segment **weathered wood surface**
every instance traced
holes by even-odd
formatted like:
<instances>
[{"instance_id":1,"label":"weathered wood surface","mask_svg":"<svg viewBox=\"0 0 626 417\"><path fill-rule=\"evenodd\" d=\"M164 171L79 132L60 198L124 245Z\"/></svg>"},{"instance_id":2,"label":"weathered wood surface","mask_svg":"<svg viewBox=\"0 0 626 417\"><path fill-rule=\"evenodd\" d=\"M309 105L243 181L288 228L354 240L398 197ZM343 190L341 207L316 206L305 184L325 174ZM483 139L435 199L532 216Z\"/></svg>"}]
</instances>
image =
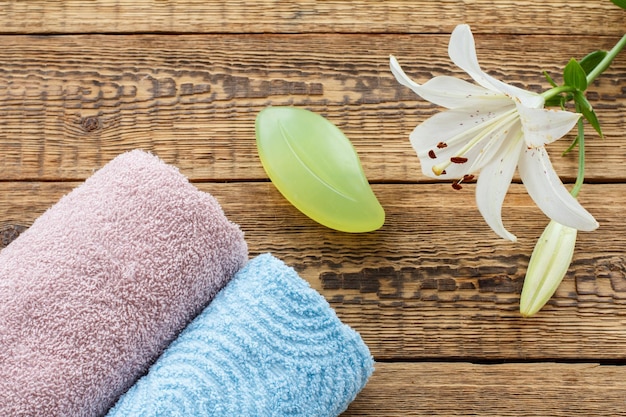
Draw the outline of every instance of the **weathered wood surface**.
<instances>
[{"instance_id":1,"label":"weathered wood surface","mask_svg":"<svg viewBox=\"0 0 626 417\"><path fill-rule=\"evenodd\" d=\"M257 1L187 1L108 0L49 2L36 0L0 2L0 248L30 225L44 210L119 153L134 148L148 149L176 166L201 189L216 195L229 217L244 229L252 255L269 251L285 260L327 298L341 318L361 333L378 362L375 375L345 416L491 415L626 415L623 398L626 356L626 176L624 171L626 119L626 52L590 89L589 98L599 114L606 138L588 134L587 183L580 198L602 225L595 233L580 233L571 270L549 305L534 318L524 320L516 310L529 254L547 221L518 184L513 184L505 202L504 222L519 239L514 245L497 238L486 226L475 208L472 183L460 191L425 178L407 138L413 127L439 110L396 83L388 69L388 55L395 54L409 74L422 83L436 74L467 77L449 62L447 51L448 34L457 23L470 23L476 35L479 58L484 69L497 77L538 92L548 87L541 73L544 69L556 77L565 62L599 48L609 49L626 29L626 14L606 0L540 1ZM267 179L256 153L253 122L259 110L269 105L295 105L319 112L343 129L359 153L365 171L388 216L380 231L357 235L336 232L313 223L285 201ZM574 134L550 146L553 163L565 182L573 182L577 155L559 156Z\"/></svg>"},{"instance_id":2,"label":"weathered wood surface","mask_svg":"<svg viewBox=\"0 0 626 417\"><path fill-rule=\"evenodd\" d=\"M430 33L449 32L458 21L478 25L479 32L532 34L532 28L539 27L543 33L573 33L600 35L621 35L621 29L626 23L626 16L615 12L615 7L607 0L559 0L550 2L527 0L513 2L506 0L449 0L425 1L383 0L258 0L253 3L243 0L194 0L174 1L152 0L69 0L57 2L42 0L15 1L0 1L0 33L135 33L139 32L190 33L299 33L307 32L370 33Z\"/></svg>"},{"instance_id":3,"label":"weathered wood surface","mask_svg":"<svg viewBox=\"0 0 626 417\"><path fill-rule=\"evenodd\" d=\"M426 81L434 75L453 74L466 77L447 58L448 35L387 35L383 36L328 34L320 35L272 35L108 36L32 37L0 36L0 140L0 179L81 180L123 150L140 147L151 150L180 167L194 180L233 180L267 178L257 158L254 137L254 120L259 110L269 105L295 105L322 113L339 126L354 143L371 182L424 181L417 159L407 139L413 127L438 110L395 81L388 68L388 54L394 54L417 81ZM569 37L483 35L478 41L482 66L494 74L539 92L549 87L542 74L543 69L558 77L559 68L573 56L582 56L596 48L610 48L617 37L583 37L574 44ZM591 180L624 179L621 163L626 155L622 133L626 130L624 92L626 88L626 58L622 55L591 89L590 102L599 110L606 138L600 141L595 133L589 134L587 176ZM576 153L565 158L557 157L574 135L554 144L556 169L567 180L576 174ZM545 44L562 45L546 60Z\"/></svg>"},{"instance_id":4,"label":"weathered wood surface","mask_svg":"<svg viewBox=\"0 0 626 417\"><path fill-rule=\"evenodd\" d=\"M368 416L402 417L409 416L515 416L543 416L560 417L583 416L625 416L626 412L624 408L625 372L621 366L601 366L597 364L558 364L550 363L482 365L463 363L407 363L377 363L376 375L343 416Z\"/></svg>"},{"instance_id":5,"label":"weathered wood surface","mask_svg":"<svg viewBox=\"0 0 626 417\"><path fill-rule=\"evenodd\" d=\"M412 359L533 360L583 360L598 361L623 359L626 349L623 341L626 323L626 258L623 247L626 225L619 219L626 202L626 184L610 184L587 187L581 200L603 225L596 233L581 233L571 271L548 306L533 319L522 319L518 312L519 296L528 259L536 240L547 222L519 184L513 186L505 207L505 221L518 236L520 242L513 244L499 239L484 225L474 206L471 185L459 192L444 184L380 184L373 188L387 212L386 224L378 231L366 234L347 234L329 230L311 221L286 202L270 183L226 183L198 183L199 187L217 197L229 218L241 225L253 255L264 252L271 252L291 265L329 300L341 318L360 332L377 359L394 360ZM0 217L5 225L27 225L48 207L80 183L0 183L0 194L11 197L0 201ZM615 196L609 206L601 199L606 195Z\"/></svg>"}]
</instances>

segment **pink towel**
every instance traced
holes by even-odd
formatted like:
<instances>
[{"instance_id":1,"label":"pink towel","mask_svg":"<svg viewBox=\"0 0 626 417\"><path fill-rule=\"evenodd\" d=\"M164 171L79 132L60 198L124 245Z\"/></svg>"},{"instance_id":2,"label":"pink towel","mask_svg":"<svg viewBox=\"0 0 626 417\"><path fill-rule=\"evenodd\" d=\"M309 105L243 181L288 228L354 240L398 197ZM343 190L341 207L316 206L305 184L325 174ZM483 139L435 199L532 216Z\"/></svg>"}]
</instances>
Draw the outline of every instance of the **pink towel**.
<instances>
[{"instance_id":1,"label":"pink towel","mask_svg":"<svg viewBox=\"0 0 626 417\"><path fill-rule=\"evenodd\" d=\"M0 416L102 416L149 366L186 325L200 312L247 260L247 247L238 226L228 221L215 198L196 189L173 167L142 151L133 151L117 157L37 219L31 227L0 252Z\"/></svg>"}]
</instances>

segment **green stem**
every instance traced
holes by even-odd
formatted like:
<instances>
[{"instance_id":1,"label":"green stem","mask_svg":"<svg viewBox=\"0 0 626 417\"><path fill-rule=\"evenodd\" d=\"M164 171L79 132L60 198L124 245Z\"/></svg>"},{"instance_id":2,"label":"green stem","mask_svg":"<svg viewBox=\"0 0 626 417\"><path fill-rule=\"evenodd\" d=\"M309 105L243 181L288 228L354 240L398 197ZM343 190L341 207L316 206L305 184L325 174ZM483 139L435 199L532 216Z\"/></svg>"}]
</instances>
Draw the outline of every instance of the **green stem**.
<instances>
[{"instance_id":1,"label":"green stem","mask_svg":"<svg viewBox=\"0 0 626 417\"><path fill-rule=\"evenodd\" d=\"M563 93L574 92L575 88L569 86L563 85L564 86L560 86L554 87L541 93L541 96L543 96L544 100L547 100L558 95Z\"/></svg>"},{"instance_id":2,"label":"green stem","mask_svg":"<svg viewBox=\"0 0 626 417\"><path fill-rule=\"evenodd\" d=\"M626 45L626 33L607 54L602 60L587 76L587 83L590 84L604 71L609 67L613 60L617 55Z\"/></svg>"},{"instance_id":3,"label":"green stem","mask_svg":"<svg viewBox=\"0 0 626 417\"><path fill-rule=\"evenodd\" d=\"M622 37L597 65L587 76L587 84L589 85L603 72L608 68L614 59L626 45L626 34L622 36ZM541 95L546 100L547 100L563 93L574 92L575 88L568 86L558 86L545 91Z\"/></svg>"},{"instance_id":4,"label":"green stem","mask_svg":"<svg viewBox=\"0 0 626 417\"><path fill-rule=\"evenodd\" d=\"M579 156L578 165L578 169L576 181L570 193L572 196L577 197L582 187L584 180L585 162L585 158L584 127L583 120L584 119L580 118L577 123L578 131L578 135L577 139ZM579 104L576 104L576 111L580 112Z\"/></svg>"},{"instance_id":5,"label":"green stem","mask_svg":"<svg viewBox=\"0 0 626 417\"><path fill-rule=\"evenodd\" d=\"M571 195L577 197L582 187L584 181L585 159L584 127L582 117L580 118L577 125L578 129L578 137L577 139L579 151L579 159L577 177L575 184L571 191ZM608 68L614 59L626 45L626 33L606 55L602 60L587 76L587 84L591 84L598 76ZM560 87L556 87L547 91L549 97L565 92L571 91ZM576 102L576 110L579 114L581 111L579 104Z\"/></svg>"}]
</instances>

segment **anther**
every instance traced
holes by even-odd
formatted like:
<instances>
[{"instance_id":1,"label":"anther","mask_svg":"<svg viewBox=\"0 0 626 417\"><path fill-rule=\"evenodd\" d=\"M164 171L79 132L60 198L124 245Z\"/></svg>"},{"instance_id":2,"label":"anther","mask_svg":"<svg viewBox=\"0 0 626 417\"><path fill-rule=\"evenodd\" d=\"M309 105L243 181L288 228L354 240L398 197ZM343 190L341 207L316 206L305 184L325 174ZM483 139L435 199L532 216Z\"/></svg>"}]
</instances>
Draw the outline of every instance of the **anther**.
<instances>
[{"instance_id":1,"label":"anther","mask_svg":"<svg viewBox=\"0 0 626 417\"><path fill-rule=\"evenodd\" d=\"M437 148L442 149L447 147L448 145L444 142L440 142L437 144Z\"/></svg>"},{"instance_id":2,"label":"anther","mask_svg":"<svg viewBox=\"0 0 626 417\"><path fill-rule=\"evenodd\" d=\"M435 150L429 150L428 155L431 159L436 159L436 155L434 151Z\"/></svg>"},{"instance_id":3,"label":"anther","mask_svg":"<svg viewBox=\"0 0 626 417\"><path fill-rule=\"evenodd\" d=\"M451 157L450 160L452 163L456 163L460 164L464 163L468 161L468 158L456 156L455 157Z\"/></svg>"},{"instance_id":4,"label":"anther","mask_svg":"<svg viewBox=\"0 0 626 417\"><path fill-rule=\"evenodd\" d=\"M452 188L456 190L461 190L463 188L458 181L454 181L452 184Z\"/></svg>"}]
</instances>

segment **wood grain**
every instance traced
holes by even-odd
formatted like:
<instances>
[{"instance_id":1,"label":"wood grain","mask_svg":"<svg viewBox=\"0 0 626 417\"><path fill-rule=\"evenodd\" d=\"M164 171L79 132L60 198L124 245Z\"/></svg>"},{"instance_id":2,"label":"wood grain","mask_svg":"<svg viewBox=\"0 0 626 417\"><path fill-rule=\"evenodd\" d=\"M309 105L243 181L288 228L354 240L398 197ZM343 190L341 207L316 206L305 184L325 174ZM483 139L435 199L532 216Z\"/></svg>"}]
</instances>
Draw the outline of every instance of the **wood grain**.
<instances>
[{"instance_id":1,"label":"wood grain","mask_svg":"<svg viewBox=\"0 0 626 417\"><path fill-rule=\"evenodd\" d=\"M584 0L560 1L524 0L513 2L505 0L451 0L412 2L401 0L358 0L354 1L336 0L258 0L252 4L247 1L196 0L176 1L143 0L73 0L58 2L48 2L44 0L12 1L0 1L0 33L135 33L139 32L190 33L314 33L326 32L349 33L432 33L449 32L457 23L467 23L480 27L481 32L500 33L535 33L538 29L543 33L560 34L569 33L603 35L620 35L626 25L626 16L607 0Z\"/></svg>"},{"instance_id":2,"label":"wood grain","mask_svg":"<svg viewBox=\"0 0 626 417\"><path fill-rule=\"evenodd\" d=\"M198 183L199 188L216 196L230 219L242 226L252 255L270 251L292 266L327 298L342 319L360 332L377 359L400 360L405 358L483 360L524 359L547 360L621 360L626 352L622 343L626 335L626 257L622 248L626 229L621 214L626 201L626 186L622 184L586 186L580 199L603 225L597 232L580 234L574 260L569 273L554 297L543 311L532 319L522 319L518 312L519 296L529 255L537 238L547 222L519 185L514 185L505 204L505 223L519 238L519 243L513 244L497 238L482 221L474 206L471 185L459 193L447 185L425 184L402 185L392 184L376 185L374 189L387 213L386 225L377 232L365 234L347 234L326 229L305 217L283 199L270 183ZM0 202L0 227L7 224L30 225L36 216L79 183L24 182L20 183L0 183L0 195L12 196ZM606 205L600 197L611 195L612 205Z\"/></svg>"},{"instance_id":3,"label":"wood grain","mask_svg":"<svg viewBox=\"0 0 626 417\"><path fill-rule=\"evenodd\" d=\"M138 147L157 152L195 180L257 180L266 178L255 151L254 120L259 110L270 105L293 105L317 111L339 126L354 143L369 179L373 182L412 182L428 180L420 172L419 163L407 138L415 126L439 110L396 82L388 68L388 54L396 54L409 74L419 81L426 81L434 75L452 74L468 77L450 63L446 52L448 36L404 35L333 35L250 35L128 36L0 37L0 133L0 180L81 180L122 151ZM617 38L583 37L574 45L569 37L484 35L477 38L482 65L494 75L536 91L547 88L542 69L558 75L558 66L597 47L610 48ZM594 132L588 134L587 176L591 181L622 180L626 177L620 164L626 157L623 133L626 129L624 94L626 90L626 55L622 55L591 89L590 102L598 110L606 138L601 141ZM573 138L573 134L551 146L557 171L568 182L576 175L576 154L558 156ZM545 44L562 44L546 61Z\"/></svg>"},{"instance_id":4,"label":"wood grain","mask_svg":"<svg viewBox=\"0 0 626 417\"><path fill-rule=\"evenodd\" d=\"M569 364L545 363L481 365L465 363L427 363L377 363L375 373L366 387L342 416L346 417L369 416L403 417L432 416L547 416L560 417L583 416L625 416L623 393L626 388L626 368L619 366L606 366L593 363Z\"/></svg>"}]
</instances>

